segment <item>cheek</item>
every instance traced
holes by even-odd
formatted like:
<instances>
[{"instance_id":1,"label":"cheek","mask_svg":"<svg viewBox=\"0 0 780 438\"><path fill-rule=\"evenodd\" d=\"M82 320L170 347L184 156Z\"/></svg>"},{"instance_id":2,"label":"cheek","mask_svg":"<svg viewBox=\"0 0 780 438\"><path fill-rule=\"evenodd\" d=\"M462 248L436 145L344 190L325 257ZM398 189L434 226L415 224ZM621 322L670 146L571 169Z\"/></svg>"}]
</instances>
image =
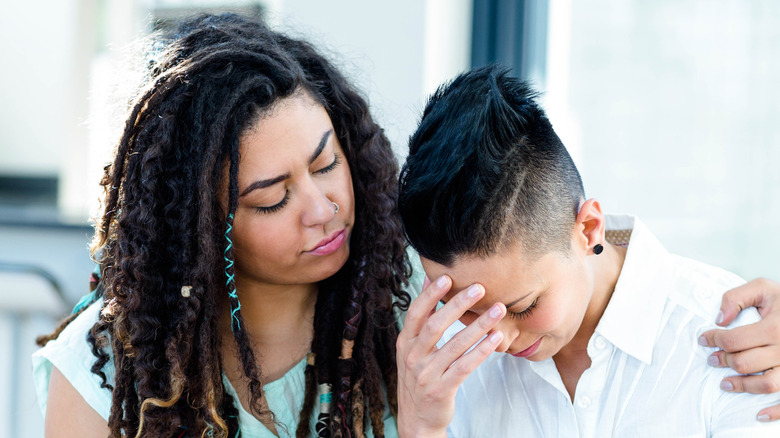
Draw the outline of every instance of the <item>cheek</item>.
<instances>
[{"instance_id":1,"label":"cheek","mask_svg":"<svg viewBox=\"0 0 780 438\"><path fill-rule=\"evenodd\" d=\"M337 197L341 198L343 203L349 210L351 216L354 217L354 206L355 202L354 197L354 189L351 176L350 171L348 166L343 166L343 171L344 173L342 178L340 178L341 183L339 185Z\"/></svg>"},{"instance_id":2,"label":"cheek","mask_svg":"<svg viewBox=\"0 0 780 438\"><path fill-rule=\"evenodd\" d=\"M554 331L564 321L566 316L561 307L557 304L550 303L549 305L541 306L535 310L531 317L526 320L525 323L527 330L537 333L544 333Z\"/></svg>"},{"instance_id":3,"label":"cheek","mask_svg":"<svg viewBox=\"0 0 780 438\"><path fill-rule=\"evenodd\" d=\"M525 332L537 334L541 334L555 332L566 326L568 321L572 319L571 311L571 302L567 300L562 300L557 297L546 295L543 301L540 297L540 302L529 317L525 319L512 319L506 318L513 326L518 327L521 333Z\"/></svg>"},{"instance_id":4,"label":"cheek","mask_svg":"<svg viewBox=\"0 0 780 438\"><path fill-rule=\"evenodd\" d=\"M296 235L291 228L292 223L289 219L285 220L281 212L265 217L252 217L252 215L261 215L253 212L244 214L241 221L236 221L234 228L234 245L237 263L241 265L258 263L261 259L283 259L287 256L295 254L298 242L292 237Z\"/></svg>"}]
</instances>

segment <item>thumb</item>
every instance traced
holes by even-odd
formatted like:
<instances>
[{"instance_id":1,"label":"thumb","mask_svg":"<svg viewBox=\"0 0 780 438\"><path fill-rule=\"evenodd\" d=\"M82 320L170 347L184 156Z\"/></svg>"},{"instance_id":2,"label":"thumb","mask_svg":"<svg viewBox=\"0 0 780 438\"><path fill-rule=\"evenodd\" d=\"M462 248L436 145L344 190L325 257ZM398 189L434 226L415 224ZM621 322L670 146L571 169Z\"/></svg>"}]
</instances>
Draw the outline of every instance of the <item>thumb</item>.
<instances>
[{"instance_id":1,"label":"thumb","mask_svg":"<svg viewBox=\"0 0 780 438\"><path fill-rule=\"evenodd\" d=\"M751 281L741 286L731 289L723 295L720 310L715 323L721 326L726 326L733 322L739 313L746 308L751 307L755 307L760 310L765 304L765 292L768 280L759 278Z\"/></svg>"}]
</instances>

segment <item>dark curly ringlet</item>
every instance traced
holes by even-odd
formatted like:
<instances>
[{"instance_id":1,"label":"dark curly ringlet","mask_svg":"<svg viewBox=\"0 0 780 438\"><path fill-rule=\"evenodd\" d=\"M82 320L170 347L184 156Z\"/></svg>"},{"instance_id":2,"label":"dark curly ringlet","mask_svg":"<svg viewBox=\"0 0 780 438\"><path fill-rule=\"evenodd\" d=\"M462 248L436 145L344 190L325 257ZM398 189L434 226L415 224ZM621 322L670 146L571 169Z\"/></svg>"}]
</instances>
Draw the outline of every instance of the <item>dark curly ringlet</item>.
<instances>
[{"instance_id":1,"label":"dark curly ringlet","mask_svg":"<svg viewBox=\"0 0 780 438\"><path fill-rule=\"evenodd\" d=\"M369 422L376 436L383 436L383 412L387 402L396 411L395 343L398 331L393 303L404 309L411 299L403 290L410 272L402 228L396 214L398 168L387 138L372 119L366 102L334 67L309 44L271 31L263 23L233 14L197 16L158 40L159 51L149 66L148 86L142 90L132 107L112 165L106 167L104 213L98 220L93 251L101 266L104 305L100 317L88 337L97 360L92 370L114 391L109 423L111 437L130 436L156 437L167 436L238 436L236 403L223 387L219 337L216 322L228 308L225 272L226 230L237 203L238 137L283 99L304 92L326 108L353 174L356 215L348 262L336 275L321 282L315 310L313 345L316 363L306 369L306 393L296 436L310 436L315 426L311 419L317 383L332 383L334 407L328 426L333 436L358 436ZM247 330L235 330L234 337L251 393L251 408L256 417L274 418L262 402L262 365L251 348ZM114 382L108 382L104 371L111 349L115 370ZM340 358L342 346L354 342L352 358ZM190 298L181 297L181 285L193 285ZM219 201L228 187L228 212ZM241 327L253 324L238 315Z\"/></svg>"},{"instance_id":2,"label":"dark curly ringlet","mask_svg":"<svg viewBox=\"0 0 780 438\"><path fill-rule=\"evenodd\" d=\"M461 255L488 256L517 243L521 244L528 257L534 258L554 250L567 253L580 200L584 195L581 178L571 158L536 99L537 94L527 83L511 76L508 69L497 66L487 66L461 74L450 83L442 86L430 97L417 130L410 139L409 152L400 176L399 209L407 237L420 256L441 264L450 265Z\"/></svg>"}]
</instances>

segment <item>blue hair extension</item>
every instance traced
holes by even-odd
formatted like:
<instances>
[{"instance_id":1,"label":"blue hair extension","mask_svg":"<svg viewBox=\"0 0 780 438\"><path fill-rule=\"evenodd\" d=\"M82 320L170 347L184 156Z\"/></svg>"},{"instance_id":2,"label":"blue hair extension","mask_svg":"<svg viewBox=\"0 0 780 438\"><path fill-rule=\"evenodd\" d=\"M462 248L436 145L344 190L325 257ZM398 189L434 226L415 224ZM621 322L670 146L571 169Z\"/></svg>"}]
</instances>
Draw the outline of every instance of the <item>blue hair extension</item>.
<instances>
[{"instance_id":1,"label":"blue hair extension","mask_svg":"<svg viewBox=\"0 0 780 438\"><path fill-rule=\"evenodd\" d=\"M232 223L234 216L232 213L228 215L227 226L225 233L225 238L227 241L227 246L224 252L224 258L226 262L226 266L225 271L227 279L226 284L228 288L228 294L230 299L231 315L231 329L234 333L237 330L241 330L240 323L237 314L241 307L235 286L234 268L234 262L230 256L230 253L233 246L233 243L230 236L233 228Z\"/></svg>"}]
</instances>

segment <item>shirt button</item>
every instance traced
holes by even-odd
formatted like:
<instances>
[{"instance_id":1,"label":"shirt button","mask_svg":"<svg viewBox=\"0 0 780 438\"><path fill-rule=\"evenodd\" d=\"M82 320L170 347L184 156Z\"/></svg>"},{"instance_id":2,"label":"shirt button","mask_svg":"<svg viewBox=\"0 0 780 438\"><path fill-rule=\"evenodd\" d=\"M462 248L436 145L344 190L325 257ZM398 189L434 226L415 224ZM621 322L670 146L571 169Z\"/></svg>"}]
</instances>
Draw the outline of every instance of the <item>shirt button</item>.
<instances>
[{"instance_id":1,"label":"shirt button","mask_svg":"<svg viewBox=\"0 0 780 438\"><path fill-rule=\"evenodd\" d=\"M597 336L594 343L596 347L596 348L601 350L605 348L607 346L607 342L606 341L601 335Z\"/></svg>"},{"instance_id":2,"label":"shirt button","mask_svg":"<svg viewBox=\"0 0 780 438\"><path fill-rule=\"evenodd\" d=\"M696 290L696 295L701 299L707 299L712 295L712 291L710 289L706 288L700 288Z\"/></svg>"},{"instance_id":3,"label":"shirt button","mask_svg":"<svg viewBox=\"0 0 780 438\"><path fill-rule=\"evenodd\" d=\"M590 398L586 396L584 396L579 398L578 402L577 402L579 407L585 409L591 406L591 402L592 403Z\"/></svg>"}]
</instances>

